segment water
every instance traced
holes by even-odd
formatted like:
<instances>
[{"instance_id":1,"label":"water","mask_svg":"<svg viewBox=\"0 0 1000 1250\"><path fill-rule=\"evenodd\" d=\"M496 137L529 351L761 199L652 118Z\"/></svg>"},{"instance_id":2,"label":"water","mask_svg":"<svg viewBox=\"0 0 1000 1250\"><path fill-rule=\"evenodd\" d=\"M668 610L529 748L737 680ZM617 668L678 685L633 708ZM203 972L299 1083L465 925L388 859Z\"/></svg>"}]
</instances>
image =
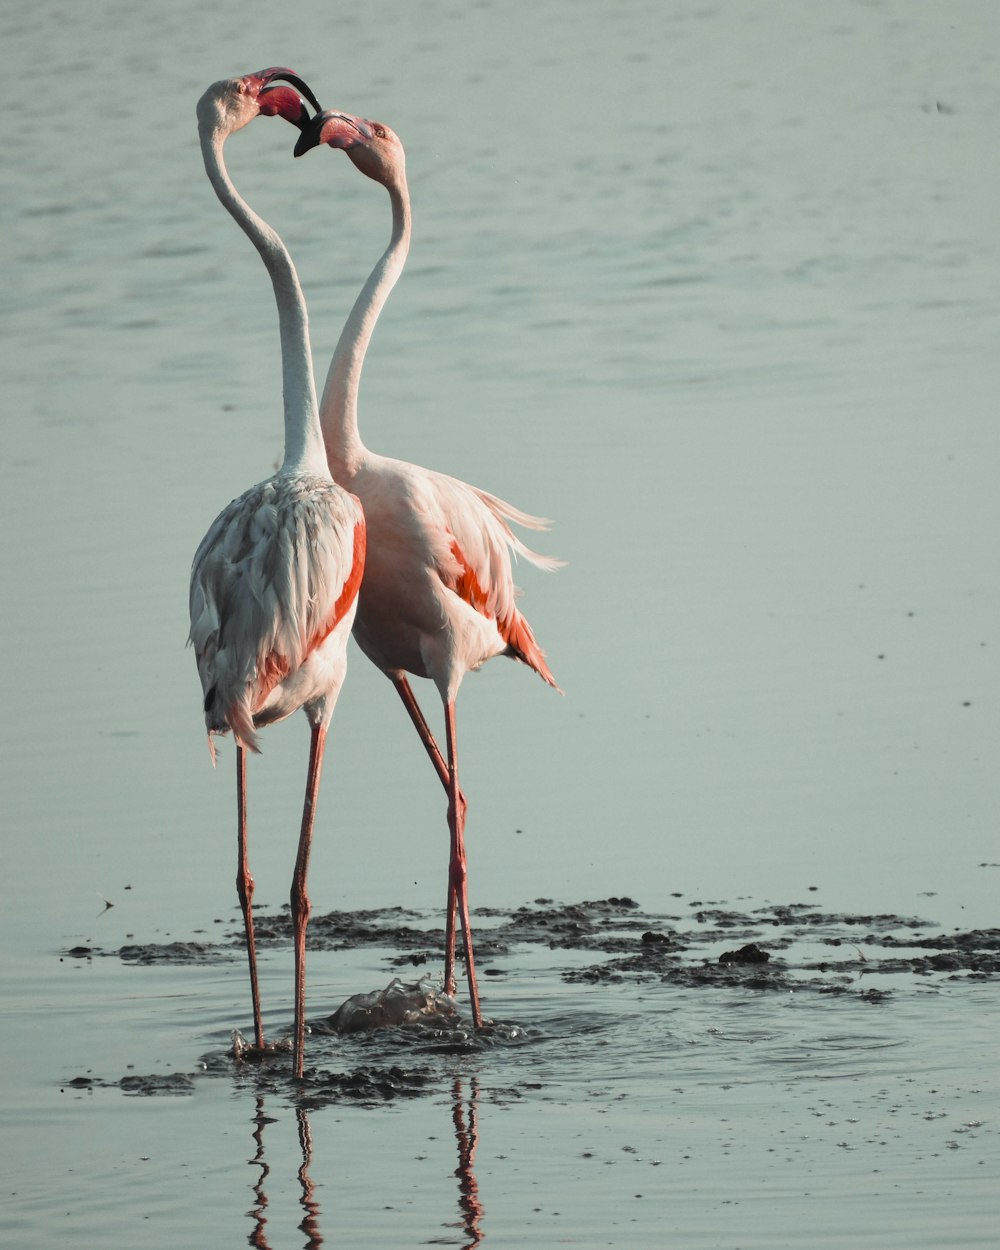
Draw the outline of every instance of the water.
<instances>
[{"instance_id":1,"label":"water","mask_svg":"<svg viewBox=\"0 0 1000 1250\"><path fill-rule=\"evenodd\" d=\"M277 337L265 275L205 183L192 118L197 95L216 77L283 62L305 75L324 102L388 121L405 141L416 217L412 258L379 326L363 386L362 421L371 446L461 475L556 521L538 546L569 561L554 577L523 569L526 609L567 697L499 661L464 684L460 712L474 907L630 893L655 913L672 899L800 901L815 884L831 909L926 915L944 929L995 925L997 682L997 152L999 17L987 2L918 11L900 0L839 6L537 5L382 4L344 18L309 0L291 16L234 5L103 3L77 9L48 1L0 15L0 34L22 83L5 132L2 496L6 716L0 729L6 860L0 916L5 1024L5 1228L18 1245L170 1243L222 1244L251 1234L255 1098L216 1081L179 1100L59 1091L79 1072L185 1071L245 1020L242 967L140 968L59 962L68 947L191 938L234 910L231 750L210 770L186 634L186 582L193 549L220 505L268 472L279 452ZM590 1049L594 995L528 955L488 990L491 1011L530 989L517 1016L570 1021L544 1051L548 1083L573 1049L574 1075L502 1105L495 1059L459 1076L480 1081L477 1183L491 1240L623 1245L667 1235L679 1245L989 1245L996 1142L965 1168L920 1112L942 1102L977 1120L994 1004L986 987L951 988L947 1013L916 993L878 1018L896 1046L847 1049L842 1071L825 1039L869 1026L829 1022L822 998L794 1010L749 996L734 1032L788 1035L787 1061L818 1053L814 1085L786 1081L783 1055L744 1041L756 1077L729 1089L715 1034L729 1001L616 1002L644 1023L622 1033L613 1061L630 1097L601 1096L606 1047ZM312 876L316 909L441 905L445 849L439 789L387 683L356 654L334 725ZM380 1246L464 1235L450 1092L401 1106L314 1112L312 1169L326 1240ZM321 371L348 306L389 233L386 195L331 152L292 163L288 128L261 120L227 146L234 180L292 248L306 288ZM260 899L278 907L287 890L306 750L305 722L275 727L251 773L251 843ZM299 1122L282 1096L266 1102L271 1244L302 1245ZM885 1147L792 1146L820 1090L842 1120L861 1099ZM388 979L381 959L347 959L325 982L322 956L315 996L327 1007ZM287 963L275 954L269 1001L288 1004ZM660 1011L686 1045L658 1052ZM674 1105L675 1063L699 1094Z\"/></svg>"},{"instance_id":2,"label":"water","mask_svg":"<svg viewBox=\"0 0 1000 1250\"><path fill-rule=\"evenodd\" d=\"M878 932L849 925L860 947L824 947L826 959L851 971L807 972L811 944L844 926L803 920L772 933L772 990L667 985L655 975L617 976L588 986L553 974L609 961L597 947L549 947L525 940L485 959L487 1006L499 1022L478 1051L414 1033L311 1034L305 1084L293 1092L287 1062L233 1069L222 1059L232 1021L247 1018L242 967L213 963L178 968L167 958L142 970L101 955L49 962L29 1015L14 1020L14 1054L54 1028L66 1029L58 1087L14 1089L7 1107L22 1161L8 1176L7 1228L20 1244L50 1244L67 1235L84 1244L133 1244L137 1225L150 1246L189 1240L207 1244L300 1245L521 1244L555 1239L577 1245L668 1244L707 1246L989 1244L998 1074L983 1058L993 1052L996 1015L993 987L974 978L880 973ZM335 986L386 983L384 950L368 947L326 950L320 933L312 962L312 999L332 1004ZM266 956L262 986L272 1037L288 1027L288 949ZM601 944L651 922L614 906L581 927ZM359 1095L328 1087L342 1072L366 1074ZM701 967L713 937L690 950L690 967ZM186 1081L179 1095L162 1082L179 1071ZM888 1000L861 997L875 983ZM191 1046L206 1047L208 1070Z\"/></svg>"}]
</instances>

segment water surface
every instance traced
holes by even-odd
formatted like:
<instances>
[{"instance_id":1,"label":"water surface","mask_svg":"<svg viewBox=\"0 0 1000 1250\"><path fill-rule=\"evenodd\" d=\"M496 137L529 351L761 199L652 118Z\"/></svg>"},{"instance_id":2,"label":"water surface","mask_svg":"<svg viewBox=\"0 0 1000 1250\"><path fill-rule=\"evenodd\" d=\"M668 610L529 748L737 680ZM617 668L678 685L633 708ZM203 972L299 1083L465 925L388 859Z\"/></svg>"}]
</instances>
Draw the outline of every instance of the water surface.
<instances>
[{"instance_id":1,"label":"water surface","mask_svg":"<svg viewBox=\"0 0 1000 1250\"><path fill-rule=\"evenodd\" d=\"M60 5L0 14L0 33L22 85L5 134L3 362L3 648L9 660L1 756L6 857L0 923L5 1009L5 1229L26 1248L72 1236L80 1245L226 1243L249 1237L258 1115L265 1115L272 1245L301 1245L300 1127L289 1101L210 1081L187 1098L127 1099L117 1090L59 1092L74 1075L187 1070L246 1022L241 966L156 969L59 961L73 945L190 939L233 913L232 750L210 769L185 629L190 554L219 507L270 470L280 452L277 334L265 273L206 185L194 130L194 102L214 78L284 62L307 77L323 102L387 121L405 141L416 220L410 264L379 325L362 391L362 424L370 445L462 476L556 521L538 546L569 561L554 577L523 568L524 607L567 694L561 700L525 670L497 661L464 685L460 711L474 907L631 894L655 914L672 899L802 901L816 885L831 910L925 916L945 930L995 925L997 684L997 234L1000 17L985 0L933 11L902 4L720 6L628 0L619 5L383 4L345 16L308 0L291 14L222 3ZM463 1099L478 1079L481 1227L494 1241L629 1245L642 1236L697 1246L990 1244L995 1140L971 1160L925 1112L984 1119L977 1088L995 1092L989 984L959 985L879 1011L748 997L720 1055L731 1004L700 1005L675 989L651 1006L637 990L604 1081L595 988L567 988L558 965L525 954L489 992L498 1009L563 1032L544 1046L545 1090L504 1103L502 1068L461 1070ZM444 815L437 785L386 681L356 653L334 725L313 869L316 910L400 905L431 913L444 896ZM385 1246L464 1236L451 1086L398 1107L313 1112L313 1165L325 1240ZM321 373L352 298L389 234L387 197L334 152L292 162L288 128L263 120L232 139L227 154L236 183L288 242L304 279ZM307 746L304 721L273 728L251 774L251 839L260 899L277 908L286 895ZM327 967L322 954L315 994L325 1007L387 979L381 956ZM862 1111L873 1143L852 1152L817 1124ZM279 1013L290 983L279 951L267 988ZM776 1054L747 1039L785 1038L788 1080Z\"/></svg>"}]
</instances>

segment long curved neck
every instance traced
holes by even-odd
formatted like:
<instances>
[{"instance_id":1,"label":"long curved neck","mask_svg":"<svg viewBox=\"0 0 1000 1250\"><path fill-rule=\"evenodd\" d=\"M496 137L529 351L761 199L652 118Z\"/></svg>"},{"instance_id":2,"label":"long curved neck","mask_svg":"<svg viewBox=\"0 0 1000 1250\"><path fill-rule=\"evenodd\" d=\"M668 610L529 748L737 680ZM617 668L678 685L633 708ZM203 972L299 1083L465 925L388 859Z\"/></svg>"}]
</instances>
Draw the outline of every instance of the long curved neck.
<instances>
[{"instance_id":1,"label":"long curved neck","mask_svg":"<svg viewBox=\"0 0 1000 1250\"><path fill-rule=\"evenodd\" d=\"M405 176L401 175L398 180L387 185L392 207L392 232L389 245L370 274L352 309L339 338L329 369L320 406L321 425L331 469L350 475L357 467L365 451L358 429L357 410L359 386L365 357L378 317L404 266L410 245L411 231L410 201Z\"/></svg>"},{"instance_id":2,"label":"long curved neck","mask_svg":"<svg viewBox=\"0 0 1000 1250\"><path fill-rule=\"evenodd\" d=\"M253 211L235 189L225 165L222 150L228 132L218 129L208 131L203 128L200 134L206 172L220 201L256 247L270 275L278 311L281 348L284 419L284 451L283 470L315 472L325 476L328 472L320 425L311 355L306 304L291 257L276 232Z\"/></svg>"}]
</instances>

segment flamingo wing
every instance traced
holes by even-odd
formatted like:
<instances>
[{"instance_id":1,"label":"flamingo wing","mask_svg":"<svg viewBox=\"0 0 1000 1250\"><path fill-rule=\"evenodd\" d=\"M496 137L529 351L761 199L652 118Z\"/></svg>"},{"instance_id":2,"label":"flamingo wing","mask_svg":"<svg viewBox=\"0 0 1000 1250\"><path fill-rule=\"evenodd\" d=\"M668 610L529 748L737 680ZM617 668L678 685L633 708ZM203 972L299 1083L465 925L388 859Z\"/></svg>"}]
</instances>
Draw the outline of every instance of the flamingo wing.
<instances>
[{"instance_id":1,"label":"flamingo wing","mask_svg":"<svg viewBox=\"0 0 1000 1250\"><path fill-rule=\"evenodd\" d=\"M277 476L249 490L224 509L209 530L194 558L190 591L191 637L205 694L205 715L210 734L232 729L243 745L257 750L252 717L276 685L295 672L334 629L357 595L364 564L365 527L360 505L326 479Z\"/></svg>"},{"instance_id":2,"label":"flamingo wing","mask_svg":"<svg viewBox=\"0 0 1000 1250\"><path fill-rule=\"evenodd\" d=\"M561 566L563 561L542 555L528 548L511 528L511 523L538 530L547 529L548 521L518 510L504 500L444 474L428 474L441 518L435 561L443 583L478 612L495 621L510 654L531 666L552 686L559 688L527 622L515 604L520 592L513 579L512 557L520 557L549 572Z\"/></svg>"}]
</instances>

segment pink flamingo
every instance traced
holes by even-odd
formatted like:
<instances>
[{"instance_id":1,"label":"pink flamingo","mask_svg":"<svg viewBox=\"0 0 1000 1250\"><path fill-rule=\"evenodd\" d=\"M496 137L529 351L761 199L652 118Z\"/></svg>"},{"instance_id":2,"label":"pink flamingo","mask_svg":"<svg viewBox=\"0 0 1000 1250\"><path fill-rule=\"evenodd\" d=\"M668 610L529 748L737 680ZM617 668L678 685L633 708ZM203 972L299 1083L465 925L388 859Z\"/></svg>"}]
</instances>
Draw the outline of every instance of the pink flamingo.
<instances>
[{"instance_id":1,"label":"pink flamingo","mask_svg":"<svg viewBox=\"0 0 1000 1250\"><path fill-rule=\"evenodd\" d=\"M194 556L190 590L191 638L203 689L205 718L214 761L213 735L232 731L236 742L238 822L238 889L245 927L257 1050L264 1051L252 910L253 879L248 868L246 829L246 751L258 751L257 729L303 709L311 725L311 744L302 820L290 897L295 947L294 1073L301 1077L304 1057L306 928L310 910L306 880L326 734L346 671L346 649L357 606L365 555L365 522L359 501L336 484L327 465L312 368L305 303L291 258L276 233L252 211L233 186L222 158L227 137L263 112L302 124L309 116L295 91L271 83L280 77L312 95L288 70L274 68L213 84L198 102L199 133L206 171L220 201L257 248L270 275L279 314L284 402L284 459L277 473L232 501L214 521Z\"/></svg>"},{"instance_id":2,"label":"pink flamingo","mask_svg":"<svg viewBox=\"0 0 1000 1250\"><path fill-rule=\"evenodd\" d=\"M447 792L450 854L445 951L445 990L454 994L456 910L462 931L473 1022L477 1028L482 1022L469 916L464 829L467 805L459 784L455 700L464 675L501 653L531 666L548 684L559 689L528 623L518 610L511 565L512 551L542 569L553 569L563 563L529 550L511 530L510 523L541 530L549 523L453 477L374 453L364 446L358 431L357 400L363 362L378 317L403 268L411 239L411 216L403 146L388 126L329 110L304 127L295 149L296 157L321 144L345 150L358 169L387 188L393 210L390 243L372 271L345 324L331 362L321 402L321 421L331 473L362 500L370 542L353 634L364 652L392 681ZM443 757L409 684L407 673L433 680L443 702L447 760Z\"/></svg>"}]
</instances>

